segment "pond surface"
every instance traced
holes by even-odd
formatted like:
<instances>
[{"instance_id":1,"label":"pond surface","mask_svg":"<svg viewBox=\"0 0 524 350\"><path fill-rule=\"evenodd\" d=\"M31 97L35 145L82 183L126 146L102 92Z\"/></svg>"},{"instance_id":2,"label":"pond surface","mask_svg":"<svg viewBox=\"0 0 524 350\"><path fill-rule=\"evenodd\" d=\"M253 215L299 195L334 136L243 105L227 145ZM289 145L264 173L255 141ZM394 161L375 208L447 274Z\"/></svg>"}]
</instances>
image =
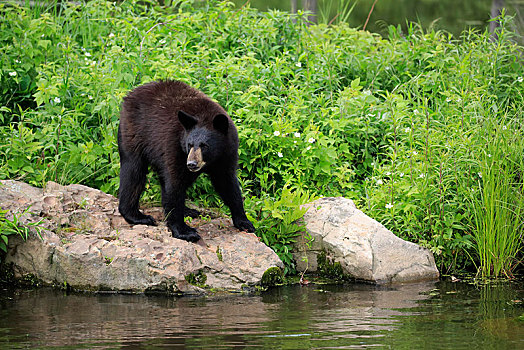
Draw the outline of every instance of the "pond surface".
<instances>
[{"instance_id":1,"label":"pond surface","mask_svg":"<svg viewBox=\"0 0 524 350\"><path fill-rule=\"evenodd\" d=\"M347 21L351 27L363 28L374 2L375 4L366 29L387 36L387 25L401 26L406 29L406 20L420 23L424 29L434 25L436 29L444 29L458 37L464 29L472 27L482 30L488 26L492 0L380 0L375 3L375 0L342 0L344 4L349 2L350 6L356 4ZM318 17L321 22L324 16L331 20L340 12L340 0L318 0ZM291 7L291 0L249 0L250 5L263 11L270 9L276 9L290 11ZM524 11L524 2L518 0L505 2L509 14L519 13L517 22L522 21L522 11ZM233 0L236 6L241 8L248 0ZM297 1L300 9L302 1Z\"/></svg>"},{"instance_id":2,"label":"pond surface","mask_svg":"<svg viewBox=\"0 0 524 350\"><path fill-rule=\"evenodd\" d=\"M438 282L394 287L381 287L359 284L340 286L321 286L317 285L280 287L255 296L185 297L103 294L68 294L61 291L45 289L27 290L0 290L0 349L71 349L208 348L257 347L287 349L324 348L467 349L524 349L524 321L517 320L524 312L524 292L522 283L517 283L476 287L465 283Z\"/></svg>"}]
</instances>

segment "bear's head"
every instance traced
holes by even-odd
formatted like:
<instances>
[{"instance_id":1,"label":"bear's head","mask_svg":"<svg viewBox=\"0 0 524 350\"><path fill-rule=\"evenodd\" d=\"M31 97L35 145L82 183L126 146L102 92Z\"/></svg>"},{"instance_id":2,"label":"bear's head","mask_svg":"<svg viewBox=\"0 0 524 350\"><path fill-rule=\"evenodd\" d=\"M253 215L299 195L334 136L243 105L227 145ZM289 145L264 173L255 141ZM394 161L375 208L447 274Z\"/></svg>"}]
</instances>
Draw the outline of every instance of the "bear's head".
<instances>
[{"instance_id":1,"label":"bear's head","mask_svg":"<svg viewBox=\"0 0 524 350\"><path fill-rule=\"evenodd\" d=\"M218 114L213 117L211 125L200 125L198 119L182 111L178 111L178 117L180 122L184 128L185 134L180 140L182 149L187 156L187 160L186 164L188 169L192 172L197 172L201 170L206 166L213 164L220 157L221 153L224 149L229 128L229 118L223 114Z\"/></svg>"}]
</instances>

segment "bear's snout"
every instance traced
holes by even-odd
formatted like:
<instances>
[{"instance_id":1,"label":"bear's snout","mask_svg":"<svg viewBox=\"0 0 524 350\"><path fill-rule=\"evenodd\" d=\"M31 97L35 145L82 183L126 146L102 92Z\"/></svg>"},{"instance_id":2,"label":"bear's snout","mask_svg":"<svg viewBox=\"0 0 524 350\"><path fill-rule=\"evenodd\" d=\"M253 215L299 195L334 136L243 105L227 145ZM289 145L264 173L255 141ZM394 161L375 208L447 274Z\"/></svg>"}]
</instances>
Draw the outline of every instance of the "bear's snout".
<instances>
[{"instance_id":1,"label":"bear's snout","mask_svg":"<svg viewBox=\"0 0 524 350\"><path fill-rule=\"evenodd\" d=\"M188 156L186 165L188 169L192 172L196 172L200 170L205 164L205 162L203 161L201 148L197 148L195 151L195 148L191 148L191 149Z\"/></svg>"},{"instance_id":2,"label":"bear's snout","mask_svg":"<svg viewBox=\"0 0 524 350\"><path fill-rule=\"evenodd\" d=\"M188 161L187 164L188 169L193 172L198 172L196 171L200 170L196 161Z\"/></svg>"}]
</instances>

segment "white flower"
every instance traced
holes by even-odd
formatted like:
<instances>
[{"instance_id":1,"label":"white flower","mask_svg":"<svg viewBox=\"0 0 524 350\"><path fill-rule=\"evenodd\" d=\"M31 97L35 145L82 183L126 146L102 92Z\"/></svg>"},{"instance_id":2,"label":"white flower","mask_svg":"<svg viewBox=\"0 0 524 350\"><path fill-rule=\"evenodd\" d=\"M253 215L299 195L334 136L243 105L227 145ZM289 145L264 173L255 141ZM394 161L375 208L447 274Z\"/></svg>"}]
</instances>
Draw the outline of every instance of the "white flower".
<instances>
[{"instance_id":1,"label":"white flower","mask_svg":"<svg viewBox=\"0 0 524 350\"><path fill-rule=\"evenodd\" d=\"M59 97L55 97L53 101L58 104L59 102L60 104L61 100Z\"/></svg>"},{"instance_id":2,"label":"white flower","mask_svg":"<svg viewBox=\"0 0 524 350\"><path fill-rule=\"evenodd\" d=\"M16 59L15 58L15 63L21 63L21 61Z\"/></svg>"},{"instance_id":3,"label":"white flower","mask_svg":"<svg viewBox=\"0 0 524 350\"><path fill-rule=\"evenodd\" d=\"M92 95L88 95L88 99L91 100L93 100L93 96Z\"/></svg>"},{"instance_id":4,"label":"white flower","mask_svg":"<svg viewBox=\"0 0 524 350\"><path fill-rule=\"evenodd\" d=\"M404 173L400 173L399 176L402 177L404 176Z\"/></svg>"},{"instance_id":5,"label":"white flower","mask_svg":"<svg viewBox=\"0 0 524 350\"><path fill-rule=\"evenodd\" d=\"M524 80L524 78L521 76L520 75L517 79L518 82L523 82Z\"/></svg>"},{"instance_id":6,"label":"white flower","mask_svg":"<svg viewBox=\"0 0 524 350\"><path fill-rule=\"evenodd\" d=\"M277 153L278 157L282 158L283 156L284 155L280 152Z\"/></svg>"},{"instance_id":7,"label":"white flower","mask_svg":"<svg viewBox=\"0 0 524 350\"><path fill-rule=\"evenodd\" d=\"M115 34L114 33L111 33L107 36L110 38L116 37L115 36Z\"/></svg>"},{"instance_id":8,"label":"white flower","mask_svg":"<svg viewBox=\"0 0 524 350\"><path fill-rule=\"evenodd\" d=\"M167 40L163 39L159 41L160 44L164 44L167 42L165 41Z\"/></svg>"},{"instance_id":9,"label":"white flower","mask_svg":"<svg viewBox=\"0 0 524 350\"><path fill-rule=\"evenodd\" d=\"M491 158L492 155L490 154L486 155L489 157L487 158Z\"/></svg>"},{"instance_id":10,"label":"white flower","mask_svg":"<svg viewBox=\"0 0 524 350\"><path fill-rule=\"evenodd\" d=\"M412 112L414 112L414 114L419 114L419 113L418 109L416 109Z\"/></svg>"},{"instance_id":11,"label":"white flower","mask_svg":"<svg viewBox=\"0 0 524 350\"><path fill-rule=\"evenodd\" d=\"M89 52L85 52L85 56L90 57L91 57L91 54Z\"/></svg>"},{"instance_id":12,"label":"white flower","mask_svg":"<svg viewBox=\"0 0 524 350\"><path fill-rule=\"evenodd\" d=\"M295 64L297 67L301 67L302 66L301 62L298 62Z\"/></svg>"},{"instance_id":13,"label":"white flower","mask_svg":"<svg viewBox=\"0 0 524 350\"><path fill-rule=\"evenodd\" d=\"M504 130L508 129L507 128L505 125L501 128Z\"/></svg>"},{"instance_id":14,"label":"white flower","mask_svg":"<svg viewBox=\"0 0 524 350\"><path fill-rule=\"evenodd\" d=\"M370 165L372 166L375 166L375 163L373 162L372 161Z\"/></svg>"},{"instance_id":15,"label":"white flower","mask_svg":"<svg viewBox=\"0 0 524 350\"><path fill-rule=\"evenodd\" d=\"M452 100L452 99L448 97L447 99L446 97L446 102L451 102Z\"/></svg>"},{"instance_id":16,"label":"white flower","mask_svg":"<svg viewBox=\"0 0 524 350\"><path fill-rule=\"evenodd\" d=\"M17 72L15 71L11 72L9 72L9 76L14 77L17 75Z\"/></svg>"},{"instance_id":17,"label":"white flower","mask_svg":"<svg viewBox=\"0 0 524 350\"><path fill-rule=\"evenodd\" d=\"M481 179L482 177L482 175L480 171L478 174L478 175Z\"/></svg>"},{"instance_id":18,"label":"white flower","mask_svg":"<svg viewBox=\"0 0 524 350\"><path fill-rule=\"evenodd\" d=\"M390 209L393 208L393 204L389 203L388 202L385 206L386 209Z\"/></svg>"},{"instance_id":19,"label":"white flower","mask_svg":"<svg viewBox=\"0 0 524 350\"><path fill-rule=\"evenodd\" d=\"M418 153L417 151L413 151L413 155L415 156L419 154Z\"/></svg>"},{"instance_id":20,"label":"white flower","mask_svg":"<svg viewBox=\"0 0 524 350\"><path fill-rule=\"evenodd\" d=\"M305 150L307 151L311 149L311 146L308 146L308 148L307 146Z\"/></svg>"},{"instance_id":21,"label":"white flower","mask_svg":"<svg viewBox=\"0 0 524 350\"><path fill-rule=\"evenodd\" d=\"M425 176L424 172L423 174L422 172L419 176L419 178L424 178Z\"/></svg>"},{"instance_id":22,"label":"white flower","mask_svg":"<svg viewBox=\"0 0 524 350\"><path fill-rule=\"evenodd\" d=\"M309 138L308 141L310 143L314 143L316 140L313 138Z\"/></svg>"},{"instance_id":23,"label":"white flower","mask_svg":"<svg viewBox=\"0 0 524 350\"><path fill-rule=\"evenodd\" d=\"M382 179L378 179L376 182L377 185L382 185L383 184L383 180Z\"/></svg>"},{"instance_id":24,"label":"white flower","mask_svg":"<svg viewBox=\"0 0 524 350\"><path fill-rule=\"evenodd\" d=\"M280 131L276 130L276 132L275 130L273 134L275 135L273 136L279 136L280 135Z\"/></svg>"},{"instance_id":25,"label":"white flower","mask_svg":"<svg viewBox=\"0 0 524 350\"><path fill-rule=\"evenodd\" d=\"M389 171L385 173L386 176L390 176L391 175L391 171L390 173Z\"/></svg>"},{"instance_id":26,"label":"white flower","mask_svg":"<svg viewBox=\"0 0 524 350\"><path fill-rule=\"evenodd\" d=\"M295 132L294 134L294 138L295 137L299 138L301 135L299 132Z\"/></svg>"},{"instance_id":27,"label":"white flower","mask_svg":"<svg viewBox=\"0 0 524 350\"><path fill-rule=\"evenodd\" d=\"M410 127L406 127L405 130L406 133L409 133L411 131Z\"/></svg>"}]
</instances>

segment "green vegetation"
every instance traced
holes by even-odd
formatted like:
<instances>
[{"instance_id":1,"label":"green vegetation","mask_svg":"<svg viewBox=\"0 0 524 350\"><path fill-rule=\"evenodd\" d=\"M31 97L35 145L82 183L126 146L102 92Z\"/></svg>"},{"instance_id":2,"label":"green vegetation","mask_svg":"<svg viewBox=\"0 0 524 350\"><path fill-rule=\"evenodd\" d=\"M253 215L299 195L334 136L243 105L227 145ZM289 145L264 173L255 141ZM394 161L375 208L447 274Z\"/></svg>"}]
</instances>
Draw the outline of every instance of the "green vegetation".
<instances>
[{"instance_id":1,"label":"green vegetation","mask_svg":"<svg viewBox=\"0 0 524 350\"><path fill-rule=\"evenodd\" d=\"M81 183L117 195L119 163L116 141L119 107L123 96L135 86L157 79L178 79L204 91L227 109L238 127L240 140L239 176L246 199L246 208L262 240L281 256L289 273L295 269L288 249L300 230L293 222L304 214L298 205L317 196L343 196L355 199L359 207L403 238L431 248L443 274L477 266L483 275L509 275L518 263L522 237L522 128L524 77L521 48L513 44L505 22L496 42L491 42L488 33L465 32L460 39L439 31L424 31L412 23L404 34L390 26L388 39L352 29L346 25L306 27L302 17L276 11L261 13L249 7L233 8L226 2L212 1L201 2L183 1L164 9L155 2L129 0L118 3L96 0L79 5L64 3L30 7L0 3L0 140L0 179L11 178L42 186L51 179L60 183ZM207 178L200 179L188 195L201 206L223 206ZM152 176L143 199L149 202L160 201L157 180Z\"/></svg>"},{"instance_id":2,"label":"green vegetation","mask_svg":"<svg viewBox=\"0 0 524 350\"><path fill-rule=\"evenodd\" d=\"M31 231L35 232L41 239L41 232L42 228L40 227L41 221L36 222L32 222L22 223L26 220L21 219L27 214L30 214L29 207L21 213L13 213L11 218L6 216L8 212L7 210L2 210L0 207L0 258L2 257L1 254L7 252L8 242L9 236L13 235L17 235L21 237L24 241L28 238ZM1 258L0 262L2 262Z\"/></svg>"},{"instance_id":3,"label":"green vegetation","mask_svg":"<svg viewBox=\"0 0 524 350\"><path fill-rule=\"evenodd\" d=\"M222 250L220 247L221 246L217 246L216 250L216 254L219 261L221 262L223 261L223 257Z\"/></svg>"},{"instance_id":4,"label":"green vegetation","mask_svg":"<svg viewBox=\"0 0 524 350\"><path fill-rule=\"evenodd\" d=\"M327 256L324 251L317 255L317 260L319 275L326 278L329 278L330 280L341 281L347 280L351 278L351 276L347 276L344 272L340 263L335 261Z\"/></svg>"},{"instance_id":5,"label":"green vegetation","mask_svg":"<svg viewBox=\"0 0 524 350\"><path fill-rule=\"evenodd\" d=\"M207 287L206 286L207 277L205 273L201 270L200 270L196 273L191 273L186 276L185 275L185 279L189 284L203 288Z\"/></svg>"},{"instance_id":6,"label":"green vegetation","mask_svg":"<svg viewBox=\"0 0 524 350\"><path fill-rule=\"evenodd\" d=\"M278 267L274 266L267 269L264 273L261 280L261 285L265 287L267 287L274 286L278 284L282 284L284 281L283 271Z\"/></svg>"}]
</instances>

